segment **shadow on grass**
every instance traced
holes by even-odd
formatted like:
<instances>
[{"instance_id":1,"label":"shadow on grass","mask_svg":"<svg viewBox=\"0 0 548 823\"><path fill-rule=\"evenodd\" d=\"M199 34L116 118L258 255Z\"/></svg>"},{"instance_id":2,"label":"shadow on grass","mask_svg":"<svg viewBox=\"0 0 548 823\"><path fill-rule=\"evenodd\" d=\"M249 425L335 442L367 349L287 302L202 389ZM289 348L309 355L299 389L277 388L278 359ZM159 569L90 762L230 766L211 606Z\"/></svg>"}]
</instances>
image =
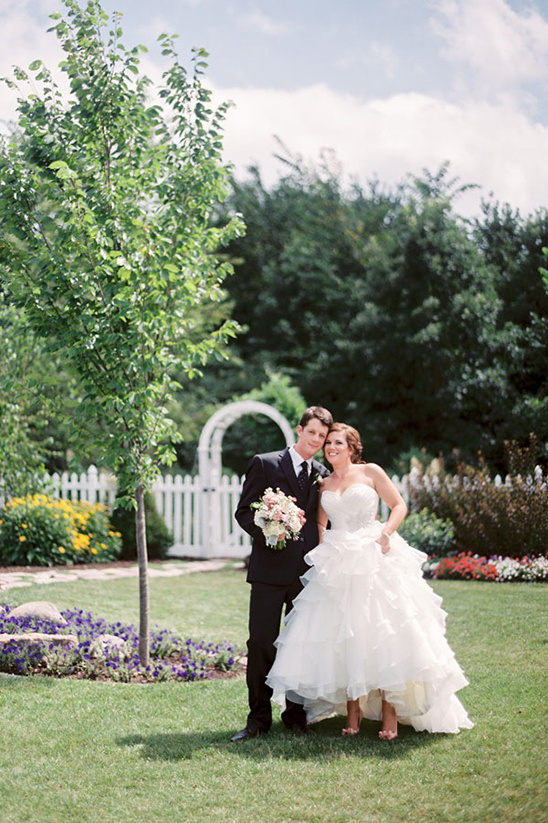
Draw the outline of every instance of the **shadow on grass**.
<instances>
[{"instance_id":1,"label":"shadow on grass","mask_svg":"<svg viewBox=\"0 0 548 823\"><path fill-rule=\"evenodd\" d=\"M133 735L121 738L116 741L119 746L141 747L141 755L144 759L169 761L190 760L199 752L215 749L252 760L268 760L274 758L282 760L332 760L350 755L357 757L370 758L396 759L408 756L412 751L429 745L444 735L431 735L427 733L418 733L409 727L400 726L398 737L395 741L383 741L378 738L379 723L363 721L359 735L352 737L341 736L342 720L334 718L317 724L312 735L305 737L296 736L285 730L282 723L274 724L268 734L246 741L231 743L229 739L235 730L225 731L165 733L146 735Z\"/></svg>"}]
</instances>

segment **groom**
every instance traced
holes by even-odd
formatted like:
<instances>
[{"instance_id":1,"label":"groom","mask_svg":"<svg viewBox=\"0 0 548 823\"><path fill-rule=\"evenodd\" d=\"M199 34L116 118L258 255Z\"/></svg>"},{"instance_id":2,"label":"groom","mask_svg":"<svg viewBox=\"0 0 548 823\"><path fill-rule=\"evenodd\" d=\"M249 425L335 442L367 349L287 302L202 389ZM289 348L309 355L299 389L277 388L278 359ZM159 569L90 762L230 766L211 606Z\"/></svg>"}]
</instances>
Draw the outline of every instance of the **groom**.
<instances>
[{"instance_id":1,"label":"groom","mask_svg":"<svg viewBox=\"0 0 548 823\"><path fill-rule=\"evenodd\" d=\"M279 452L255 455L249 464L235 517L239 524L252 538L252 548L247 580L251 585L249 617L247 680L249 711L245 728L231 738L232 742L248 739L268 732L272 721L271 699L272 691L264 682L277 654L274 644L280 630L283 607L286 615L291 609L293 600L302 589L300 578L308 568L303 558L318 543L317 512L319 491L316 478L330 474L325 467L312 458L323 446L333 419L331 413L319 406L312 406L305 411L297 428L297 443ZM296 498L298 506L305 511L306 522L296 540L288 540L283 550L267 547L261 530L254 522L254 511L250 506L261 498L268 487ZM296 733L307 734L306 716L303 706L288 700L281 717L285 726Z\"/></svg>"}]
</instances>

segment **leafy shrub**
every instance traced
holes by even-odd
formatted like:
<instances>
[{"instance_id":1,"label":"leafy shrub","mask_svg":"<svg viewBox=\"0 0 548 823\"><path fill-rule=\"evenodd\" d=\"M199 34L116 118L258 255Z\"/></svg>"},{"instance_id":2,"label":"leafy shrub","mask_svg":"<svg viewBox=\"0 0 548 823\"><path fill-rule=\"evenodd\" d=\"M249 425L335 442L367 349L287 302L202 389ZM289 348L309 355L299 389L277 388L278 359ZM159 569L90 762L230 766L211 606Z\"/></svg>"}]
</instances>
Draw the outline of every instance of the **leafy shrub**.
<instances>
[{"instance_id":1,"label":"leafy shrub","mask_svg":"<svg viewBox=\"0 0 548 823\"><path fill-rule=\"evenodd\" d=\"M443 519L449 519L453 524L455 536L455 548L460 552L476 554L483 557L502 556L514 558L545 555L548 550L548 484L538 468L526 476L518 473L507 476L505 482L496 483L484 462L480 457L479 469L460 463L455 474L431 478L416 469L411 475L410 496L413 507L418 510L427 508ZM530 449L521 449L513 442L506 445L510 468L531 464L527 459Z\"/></svg>"},{"instance_id":2,"label":"leafy shrub","mask_svg":"<svg viewBox=\"0 0 548 823\"><path fill-rule=\"evenodd\" d=\"M398 533L409 543L416 548L421 550L429 555L444 556L451 551L454 541L454 529L451 521L440 518L425 508L418 512L411 512L398 529Z\"/></svg>"},{"instance_id":3,"label":"leafy shrub","mask_svg":"<svg viewBox=\"0 0 548 823\"><path fill-rule=\"evenodd\" d=\"M145 506L147 551L149 559L165 559L167 551L173 544L173 537L170 533L163 519L156 509L153 495L147 491L144 496ZM118 505L113 511L111 520L114 527L121 533L122 545L121 557L125 560L132 560L137 558L137 553L135 527L135 509L125 509Z\"/></svg>"},{"instance_id":4,"label":"leafy shrub","mask_svg":"<svg viewBox=\"0 0 548 823\"><path fill-rule=\"evenodd\" d=\"M120 534L112 529L106 508L101 505L78 501L57 500L42 493L11 499L0 512L0 562L9 565L58 565L109 561L117 559L121 551Z\"/></svg>"}]
</instances>

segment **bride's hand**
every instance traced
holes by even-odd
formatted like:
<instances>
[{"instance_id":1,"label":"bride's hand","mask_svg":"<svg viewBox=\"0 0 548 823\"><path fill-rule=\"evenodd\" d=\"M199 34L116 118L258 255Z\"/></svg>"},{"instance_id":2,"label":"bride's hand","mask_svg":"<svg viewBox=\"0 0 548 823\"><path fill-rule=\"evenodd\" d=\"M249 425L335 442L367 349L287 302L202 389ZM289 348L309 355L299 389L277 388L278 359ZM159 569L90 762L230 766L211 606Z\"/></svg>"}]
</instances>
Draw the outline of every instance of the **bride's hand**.
<instances>
[{"instance_id":1,"label":"bride's hand","mask_svg":"<svg viewBox=\"0 0 548 823\"><path fill-rule=\"evenodd\" d=\"M383 531L380 536L377 542L378 542L381 548L382 553L385 554L389 552L390 548L390 537L388 533Z\"/></svg>"}]
</instances>

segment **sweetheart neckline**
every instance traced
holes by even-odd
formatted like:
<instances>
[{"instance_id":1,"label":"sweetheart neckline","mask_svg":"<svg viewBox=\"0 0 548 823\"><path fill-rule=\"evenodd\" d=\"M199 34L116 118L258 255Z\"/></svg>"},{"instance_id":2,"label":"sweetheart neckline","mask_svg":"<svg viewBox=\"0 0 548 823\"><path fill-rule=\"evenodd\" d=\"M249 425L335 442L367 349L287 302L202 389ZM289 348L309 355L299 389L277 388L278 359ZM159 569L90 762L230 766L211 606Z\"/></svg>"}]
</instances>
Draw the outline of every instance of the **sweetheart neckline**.
<instances>
[{"instance_id":1,"label":"sweetheart neckline","mask_svg":"<svg viewBox=\"0 0 548 823\"><path fill-rule=\"evenodd\" d=\"M377 494L376 490L372 487L365 483L354 483L348 487L340 494L333 490L328 489L324 490L324 494L329 493L334 494L337 498L342 499L343 496L351 489L359 486L363 486L369 489L374 493Z\"/></svg>"}]
</instances>

